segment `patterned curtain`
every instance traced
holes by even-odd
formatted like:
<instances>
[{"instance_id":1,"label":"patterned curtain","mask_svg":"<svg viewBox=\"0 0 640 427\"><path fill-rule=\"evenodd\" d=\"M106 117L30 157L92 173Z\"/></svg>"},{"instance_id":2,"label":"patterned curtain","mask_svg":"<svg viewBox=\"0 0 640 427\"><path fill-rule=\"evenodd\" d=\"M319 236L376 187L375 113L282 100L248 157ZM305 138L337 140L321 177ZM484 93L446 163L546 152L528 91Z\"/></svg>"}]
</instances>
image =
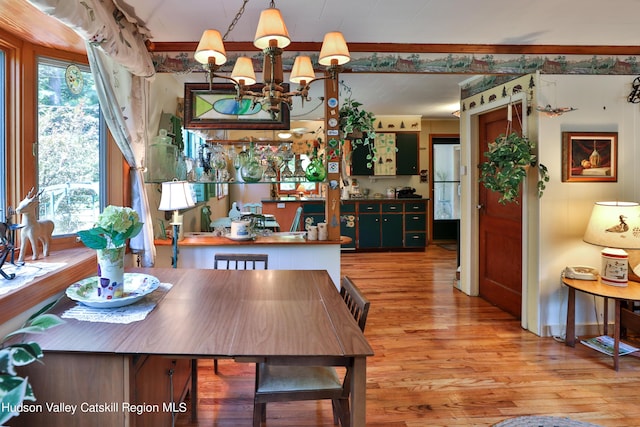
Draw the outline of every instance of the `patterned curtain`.
<instances>
[{"instance_id":1,"label":"patterned curtain","mask_svg":"<svg viewBox=\"0 0 640 427\"><path fill-rule=\"evenodd\" d=\"M131 168L132 198L132 208L139 213L144 224L143 232L129 241L132 251L139 253L142 258L142 266L152 266L155 259L155 247L153 243L153 225L145 187L142 163L145 155L145 146L148 111L149 81L142 77L134 76L100 50L88 43L87 49L90 65L95 78L96 86L103 114L111 132L126 161Z\"/></svg>"},{"instance_id":2,"label":"patterned curtain","mask_svg":"<svg viewBox=\"0 0 640 427\"><path fill-rule=\"evenodd\" d=\"M155 73L153 64L144 42L144 29L138 26L134 19L127 15L110 0L29 0L33 5L72 28L87 41L87 52L92 72L94 76L102 110L110 131L131 169L132 197L132 207L139 213L144 224L143 232L129 242L132 250L142 256L142 266L147 267L153 266L155 259L155 247L153 243L153 226L144 181L142 163L144 159L147 134L149 87L149 80Z\"/></svg>"}]
</instances>

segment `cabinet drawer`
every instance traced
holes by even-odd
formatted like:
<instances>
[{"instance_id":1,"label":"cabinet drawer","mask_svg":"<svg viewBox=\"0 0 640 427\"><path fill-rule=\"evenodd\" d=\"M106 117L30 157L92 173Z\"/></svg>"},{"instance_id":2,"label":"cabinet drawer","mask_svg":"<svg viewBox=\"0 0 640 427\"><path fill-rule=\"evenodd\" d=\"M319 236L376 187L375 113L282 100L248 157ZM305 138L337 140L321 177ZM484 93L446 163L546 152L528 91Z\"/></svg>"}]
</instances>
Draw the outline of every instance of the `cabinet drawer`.
<instances>
[{"instance_id":1,"label":"cabinet drawer","mask_svg":"<svg viewBox=\"0 0 640 427\"><path fill-rule=\"evenodd\" d=\"M380 203L369 203L363 202L365 203L359 203L359 208L358 208L360 213L376 213L380 212Z\"/></svg>"},{"instance_id":2,"label":"cabinet drawer","mask_svg":"<svg viewBox=\"0 0 640 427\"><path fill-rule=\"evenodd\" d=\"M340 212L343 213L355 213L356 211L356 204L354 203L342 203L340 207Z\"/></svg>"},{"instance_id":3,"label":"cabinet drawer","mask_svg":"<svg viewBox=\"0 0 640 427\"><path fill-rule=\"evenodd\" d=\"M423 200L419 201L405 202L405 211L406 213L415 212L426 212L426 208L427 202L426 200Z\"/></svg>"},{"instance_id":4,"label":"cabinet drawer","mask_svg":"<svg viewBox=\"0 0 640 427\"><path fill-rule=\"evenodd\" d=\"M422 232L413 232L411 233L405 233L405 247L426 247L426 233Z\"/></svg>"},{"instance_id":5,"label":"cabinet drawer","mask_svg":"<svg viewBox=\"0 0 640 427\"><path fill-rule=\"evenodd\" d=\"M302 203L303 211L305 213L323 213L325 212L325 208L324 203L312 203L304 202L306 203Z\"/></svg>"},{"instance_id":6,"label":"cabinet drawer","mask_svg":"<svg viewBox=\"0 0 640 427\"><path fill-rule=\"evenodd\" d=\"M408 213L404 215L405 221L405 231L422 231L426 230L426 214L422 213Z\"/></svg>"},{"instance_id":7,"label":"cabinet drawer","mask_svg":"<svg viewBox=\"0 0 640 427\"><path fill-rule=\"evenodd\" d=\"M389 212L395 212L402 213L403 211L403 204L401 203L383 203L382 206L382 212L388 213Z\"/></svg>"}]
</instances>

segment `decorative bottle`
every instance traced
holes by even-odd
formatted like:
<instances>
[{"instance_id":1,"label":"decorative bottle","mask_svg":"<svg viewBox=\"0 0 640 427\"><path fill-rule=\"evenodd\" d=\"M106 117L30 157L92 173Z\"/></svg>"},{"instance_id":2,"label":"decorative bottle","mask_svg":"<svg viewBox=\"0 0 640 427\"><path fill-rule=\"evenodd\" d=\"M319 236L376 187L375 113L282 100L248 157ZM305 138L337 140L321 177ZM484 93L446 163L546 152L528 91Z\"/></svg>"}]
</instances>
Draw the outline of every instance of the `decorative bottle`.
<instances>
[{"instance_id":1,"label":"decorative bottle","mask_svg":"<svg viewBox=\"0 0 640 427\"><path fill-rule=\"evenodd\" d=\"M318 156L317 147L314 147L314 151L313 158L307 167L305 171L306 176L307 180L314 182L319 182L323 181L326 177L326 170L323 163L322 158Z\"/></svg>"},{"instance_id":2,"label":"decorative bottle","mask_svg":"<svg viewBox=\"0 0 640 427\"><path fill-rule=\"evenodd\" d=\"M246 182L259 182L262 177L263 171L259 161L258 160L255 155L255 148L253 143L251 143L249 148L248 155L246 162L241 166L240 172L242 179Z\"/></svg>"},{"instance_id":3,"label":"decorative bottle","mask_svg":"<svg viewBox=\"0 0 640 427\"><path fill-rule=\"evenodd\" d=\"M599 167L601 158L600 155L596 149L596 143L594 140L594 147L593 151L590 156L589 161L591 165L592 168L596 168Z\"/></svg>"}]
</instances>

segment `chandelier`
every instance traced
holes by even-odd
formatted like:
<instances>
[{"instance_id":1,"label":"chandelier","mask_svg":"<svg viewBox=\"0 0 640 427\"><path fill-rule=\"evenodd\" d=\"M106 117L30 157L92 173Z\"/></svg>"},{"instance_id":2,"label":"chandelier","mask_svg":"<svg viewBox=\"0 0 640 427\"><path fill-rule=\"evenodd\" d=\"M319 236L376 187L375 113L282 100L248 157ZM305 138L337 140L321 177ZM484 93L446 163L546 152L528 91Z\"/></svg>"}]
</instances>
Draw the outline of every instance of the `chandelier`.
<instances>
[{"instance_id":1,"label":"chandelier","mask_svg":"<svg viewBox=\"0 0 640 427\"><path fill-rule=\"evenodd\" d=\"M294 91L286 91L283 85L284 77L282 59L283 50L292 42L280 11L271 0L269 8L262 11L260 17L253 44L264 53L263 72L263 85L261 93L249 88L257 82L251 58L239 57L236 61L230 77L216 73L227 60L223 38L218 30L210 29L204 31L194 55L195 60L204 65L208 75L209 84L211 89L215 76L229 80L235 85L237 93L236 97L239 101L246 97L250 97L256 106L259 102L275 119L284 103L291 110L293 97L300 96L303 103L310 100L308 93L311 82L327 79L336 80L341 65L351 61L347 45L342 33L336 31L325 34L318 61L320 65L326 66L329 74L325 77L317 78L310 57L301 55L296 57L291 70L290 81L299 87ZM243 4L224 37L225 38L238 21L248 0L244 0Z\"/></svg>"}]
</instances>

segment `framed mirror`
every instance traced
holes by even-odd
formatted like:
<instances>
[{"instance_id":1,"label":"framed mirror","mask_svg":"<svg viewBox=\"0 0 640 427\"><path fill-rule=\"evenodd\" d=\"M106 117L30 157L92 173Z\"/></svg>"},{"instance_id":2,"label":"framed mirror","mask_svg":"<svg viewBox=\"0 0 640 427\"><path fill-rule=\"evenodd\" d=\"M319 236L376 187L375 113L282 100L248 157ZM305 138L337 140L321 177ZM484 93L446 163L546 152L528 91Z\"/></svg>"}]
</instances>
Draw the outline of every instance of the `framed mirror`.
<instances>
[{"instance_id":1,"label":"framed mirror","mask_svg":"<svg viewBox=\"0 0 640 427\"><path fill-rule=\"evenodd\" d=\"M283 102L280 106L280 110L274 117L258 102L254 102L253 98L249 96L240 100L236 100L237 92L233 84L214 84L210 87L209 83L185 83L184 110L184 128L189 129L251 129L255 130L290 129L290 117L289 106ZM261 92L264 84L257 84L249 87L250 91ZM289 92L289 84L282 84L285 92Z\"/></svg>"}]
</instances>

